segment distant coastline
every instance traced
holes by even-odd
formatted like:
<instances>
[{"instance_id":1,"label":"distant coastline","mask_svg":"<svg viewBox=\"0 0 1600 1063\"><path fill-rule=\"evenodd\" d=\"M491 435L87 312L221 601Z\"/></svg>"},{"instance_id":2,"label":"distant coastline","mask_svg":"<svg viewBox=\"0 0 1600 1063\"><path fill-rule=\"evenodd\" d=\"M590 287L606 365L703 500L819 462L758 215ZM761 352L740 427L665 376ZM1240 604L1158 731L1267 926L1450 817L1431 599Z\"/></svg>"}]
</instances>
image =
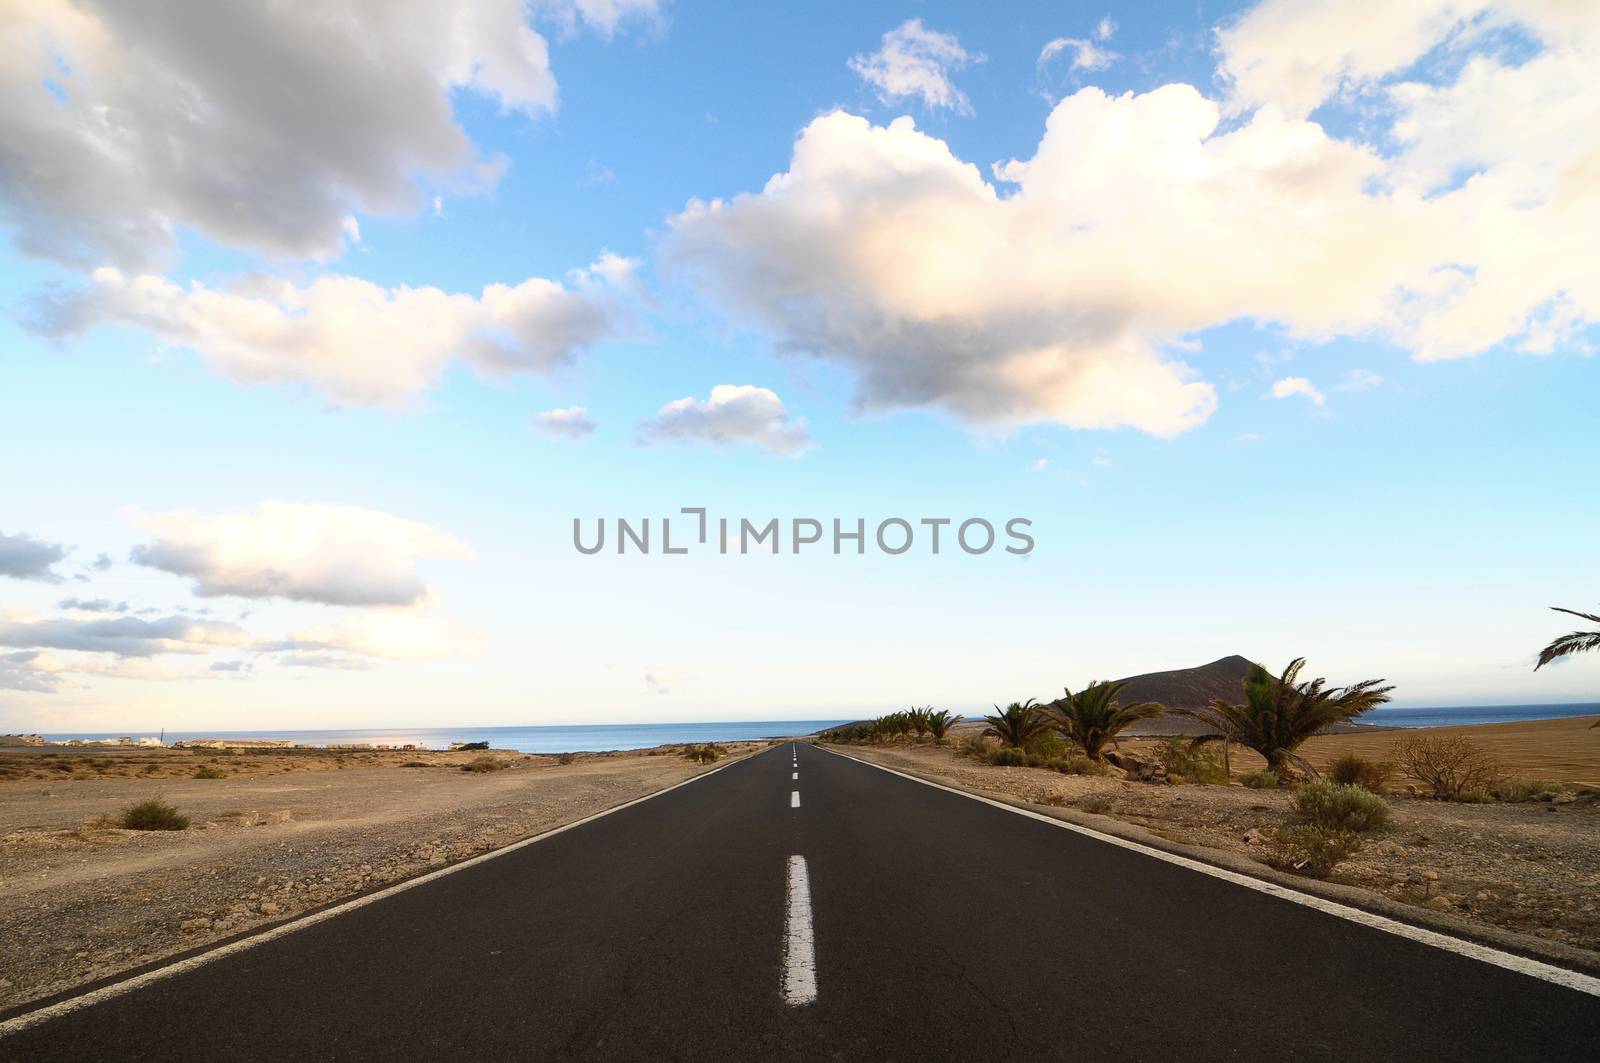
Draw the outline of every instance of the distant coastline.
<instances>
[{"instance_id":1,"label":"distant coastline","mask_svg":"<svg viewBox=\"0 0 1600 1063\"><path fill-rule=\"evenodd\" d=\"M284 730L167 730L166 743L218 738L259 741L282 741L311 746L365 745L398 748L406 745L441 750L456 742L488 741L492 748L532 753L593 752L633 750L680 743L728 742L807 735L852 721L845 719L639 724ZM1367 726L1407 728L1483 724L1600 715L1600 702L1579 704L1411 707L1379 707L1360 721ZM157 731L47 733L43 737L50 742L156 738Z\"/></svg>"},{"instance_id":2,"label":"distant coastline","mask_svg":"<svg viewBox=\"0 0 1600 1063\"><path fill-rule=\"evenodd\" d=\"M642 724L344 729L314 730L166 730L165 743L211 739L287 742L307 746L361 746L444 750L453 743L488 741L490 748L532 753L601 752L635 750L682 743L732 742L805 735L850 721L842 719L754 721ZM44 733L47 742L156 738L158 731L122 731L118 732Z\"/></svg>"}]
</instances>

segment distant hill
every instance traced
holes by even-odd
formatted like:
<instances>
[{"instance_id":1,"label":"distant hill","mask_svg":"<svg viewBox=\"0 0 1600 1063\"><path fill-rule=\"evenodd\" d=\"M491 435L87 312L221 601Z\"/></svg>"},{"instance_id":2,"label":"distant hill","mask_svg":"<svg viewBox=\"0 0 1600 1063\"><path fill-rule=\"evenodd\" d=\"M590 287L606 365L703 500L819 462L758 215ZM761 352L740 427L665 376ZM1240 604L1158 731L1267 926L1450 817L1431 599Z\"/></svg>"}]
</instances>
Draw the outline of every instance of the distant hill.
<instances>
[{"instance_id":1,"label":"distant hill","mask_svg":"<svg viewBox=\"0 0 1600 1063\"><path fill-rule=\"evenodd\" d=\"M1125 733L1132 735L1162 735L1196 733L1204 729L1196 722L1169 710L1206 706L1214 697L1236 702L1243 699L1242 682L1253 663L1240 655L1232 655L1198 667L1147 673L1127 678L1118 699L1124 706L1154 700L1170 711L1159 717L1136 724Z\"/></svg>"}]
</instances>

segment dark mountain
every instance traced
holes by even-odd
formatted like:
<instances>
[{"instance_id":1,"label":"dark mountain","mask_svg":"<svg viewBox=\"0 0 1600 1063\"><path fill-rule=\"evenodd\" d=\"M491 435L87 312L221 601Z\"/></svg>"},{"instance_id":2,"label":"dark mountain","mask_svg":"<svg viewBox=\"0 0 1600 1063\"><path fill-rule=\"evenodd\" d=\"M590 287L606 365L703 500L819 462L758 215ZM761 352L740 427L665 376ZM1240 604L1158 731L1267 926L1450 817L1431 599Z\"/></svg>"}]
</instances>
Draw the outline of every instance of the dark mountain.
<instances>
[{"instance_id":1,"label":"dark mountain","mask_svg":"<svg viewBox=\"0 0 1600 1063\"><path fill-rule=\"evenodd\" d=\"M1170 710L1205 706L1215 697L1235 702L1243 700L1243 680L1253 663L1242 656L1232 655L1198 667L1148 673L1127 678L1118 699L1124 706L1154 700ZM1136 724L1125 733L1131 735L1159 735L1196 733L1203 729L1198 723L1169 711L1164 715Z\"/></svg>"}]
</instances>

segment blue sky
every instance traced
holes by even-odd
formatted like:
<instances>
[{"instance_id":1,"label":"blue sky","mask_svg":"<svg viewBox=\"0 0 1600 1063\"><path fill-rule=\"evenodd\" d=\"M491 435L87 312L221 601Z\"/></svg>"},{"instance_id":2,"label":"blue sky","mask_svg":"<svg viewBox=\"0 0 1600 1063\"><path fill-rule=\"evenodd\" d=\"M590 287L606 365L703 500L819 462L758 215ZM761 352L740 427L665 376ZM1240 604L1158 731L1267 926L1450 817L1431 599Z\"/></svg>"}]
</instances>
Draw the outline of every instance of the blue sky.
<instances>
[{"instance_id":1,"label":"blue sky","mask_svg":"<svg viewBox=\"0 0 1600 1063\"><path fill-rule=\"evenodd\" d=\"M1384 675L1403 705L1593 700L1600 658L1531 671L1536 650L1569 626L1546 605L1594 606L1596 321L1600 316L1595 96L1600 19L1530 2L1398 2L1356 26L1333 3L1141 6L857 4L781 9L636 0L461 5L473 18L354 3L253 17L261 62L231 61L239 31L59 0L30 15L0 86L0 225L13 240L0 255L0 730L553 723L851 716L925 702L968 711L1102 678L1244 654L1274 666L1300 654L1336 684ZM833 556L579 556L572 519L668 517L687 505L732 518L1030 518L1032 553Z\"/></svg>"}]
</instances>

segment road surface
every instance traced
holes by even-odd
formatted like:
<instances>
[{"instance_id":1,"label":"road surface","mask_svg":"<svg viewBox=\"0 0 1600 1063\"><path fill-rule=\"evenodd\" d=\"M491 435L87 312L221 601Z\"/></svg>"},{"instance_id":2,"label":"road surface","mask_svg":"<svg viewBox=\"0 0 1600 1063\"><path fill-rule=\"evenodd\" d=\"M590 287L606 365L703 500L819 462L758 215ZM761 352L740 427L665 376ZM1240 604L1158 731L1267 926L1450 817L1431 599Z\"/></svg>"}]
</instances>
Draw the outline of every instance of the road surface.
<instances>
[{"instance_id":1,"label":"road surface","mask_svg":"<svg viewBox=\"0 0 1600 1063\"><path fill-rule=\"evenodd\" d=\"M250 1060L1259 1060L1570 1060L1600 1056L1600 997L1371 928L804 745L781 745L657 797L266 942L1 1036L0 1059L21 1061Z\"/></svg>"}]
</instances>

